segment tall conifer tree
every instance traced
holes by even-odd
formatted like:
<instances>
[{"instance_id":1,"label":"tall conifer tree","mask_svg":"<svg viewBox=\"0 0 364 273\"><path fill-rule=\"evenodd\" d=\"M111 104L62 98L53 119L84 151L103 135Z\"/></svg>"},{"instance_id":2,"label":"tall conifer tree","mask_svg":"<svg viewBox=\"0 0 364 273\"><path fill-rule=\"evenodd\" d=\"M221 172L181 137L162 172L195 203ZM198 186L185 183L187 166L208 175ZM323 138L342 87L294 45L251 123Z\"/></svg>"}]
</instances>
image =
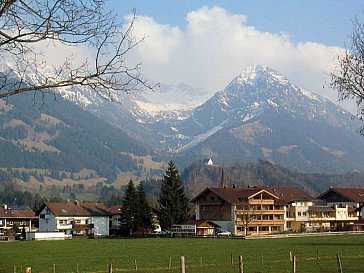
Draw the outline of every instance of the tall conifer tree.
<instances>
[{"instance_id":1,"label":"tall conifer tree","mask_svg":"<svg viewBox=\"0 0 364 273\"><path fill-rule=\"evenodd\" d=\"M138 209L138 222L137 224L139 229L144 233L146 230L154 228L152 215L152 211L151 207L148 202L144 187L144 183L145 182L141 181L138 186L137 189Z\"/></svg>"},{"instance_id":2,"label":"tall conifer tree","mask_svg":"<svg viewBox=\"0 0 364 273\"><path fill-rule=\"evenodd\" d=\"M137 229L138 205L137 195L135 187L133 182L132 179L130 179L123 198L123 203L122 218L125 225L129 230L130 235L131 233Z\"/></svg>"},{"instance_id":3,"label":"tall conifer tree","mask_svg":"<svg viewBox=\"0 0 364 273\"><path fill-rule=\"evenodd\" d=\"M159 205L159 221L162 229L168 229L174 224L186 224L190 217L189 212L189 199L185 191L184 184L174 163L170 161L164 175L161 186L161 190L160 197L158 201Z\"/></svg>"}]
</instances>

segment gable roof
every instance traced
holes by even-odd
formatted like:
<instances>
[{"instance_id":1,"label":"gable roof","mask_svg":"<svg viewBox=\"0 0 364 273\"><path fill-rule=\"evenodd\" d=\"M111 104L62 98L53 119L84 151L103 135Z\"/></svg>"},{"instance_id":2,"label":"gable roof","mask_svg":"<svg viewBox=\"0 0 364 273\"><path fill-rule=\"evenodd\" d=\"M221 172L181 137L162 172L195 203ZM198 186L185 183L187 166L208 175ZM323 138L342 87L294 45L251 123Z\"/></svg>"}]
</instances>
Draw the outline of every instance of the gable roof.
<instances>
[{"instance_id":1,"label":"gable roof","mask_svg":"<svg viewBox=\"0 0 364 273\"><path fill-rule=\"evenodd\" d=\"M190 225L196 225L197 228L201 226L208 226L206 225L218 228L221 228L221 226L217 224L210 220L189 220L188 223Z\"/></svg>"},{"instance_id":2,"label":"gable roof","mask_svg":"<svg viewBox=\"0 0 364 273\"><path fill-rule=\"evenodd\" d=\"M321 199L325 199L326 198L328 194L333 192L353 202L360 203L364 203L364 188L330 188L329 190L322 194L317 198Z\"/></svg>"},{"instance_id":3,"label":"gable roof","mask_svg":"<svg viewBox=\"0 0 364 273\"><path fill-rule=\"evenodd\" d=\"M117 215L122 213L122 210L123 206L121 205L116 205L114 206L109 209L112 215Z\"/></svg>"},{"instance_id":4,"label":"gable roof","mask_svg":"<svg viewBox=\"0 0 364 273\"><path fill-rule=\"evenodd\" d=\"M227 202L233 205L238 205L242 203L241 199L246 199L262 192L265 192L275 198L279 198L276 195L264 189L260 188L207 188L192 199L191 202L193 202L200 197L200 196L209 191L215 194Z\"/></svg>"},{"instance_id":5,"label":"gable roof","mask_svg":"<svg viewBox=\"0 0 364 273\"><path fill-rule=\"evenodd\" d=\"M110 210L102 203L83 203L77 202L73 203L69 202L68 203L62 202L45 202L42 206L38 212L37 215L46 207L56 216L110 216L111 214Z\"/></svg>"},{"instance_id":6,"label":"gable roof","mask_svg":"<svg viewBox=\"0 0 364 273\"><path fill-rule=\"evenodd\" d=\"M37 219L36 215L35 214L29 207L19 208L6 208L0 207L0 218L6 219L4 218L11 219L27 219L31 220L33 219Z\"/></svg>"},{"instance_id":7,"label":"gable roof","mask_svg":"<svg viewBox=\"0 0 364 273\"><path fill-rule=\"evenodd\" d=\"M278 196L280 200L280 202L287 204L291 203L295 201L311 201L315 200L315 198L306 192L296 187L290 186L273 186L269 187L266 187L267 190L272 192Z\"/></svg>"}]
</instances>

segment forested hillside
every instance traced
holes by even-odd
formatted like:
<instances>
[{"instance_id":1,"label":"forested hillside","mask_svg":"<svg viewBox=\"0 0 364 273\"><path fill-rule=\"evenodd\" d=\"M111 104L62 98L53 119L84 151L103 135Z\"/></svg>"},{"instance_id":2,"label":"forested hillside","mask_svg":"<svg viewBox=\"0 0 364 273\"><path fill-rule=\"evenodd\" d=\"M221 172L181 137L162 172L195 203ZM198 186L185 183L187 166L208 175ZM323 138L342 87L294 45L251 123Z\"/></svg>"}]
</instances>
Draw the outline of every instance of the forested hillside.
<instances>
[{"instance_id":1,"label":"forested hillside","mask_svg":"<svg viewBox=\"0 0 364 273\"><path fill-rule=\"evenodd\" d=\"M311 174L294 171L273 164L267 161L260 160L257 162L244 165L237 163L232 166L205 166L202 162L194 163L183 171L182 176L187 185L191 195L195 195L207 187L220 187L224 181L228 187L233 187L262 186L296 186L310 193L315 196L327 190L330 186L337 187L362 187L364 179L364 175L358 172L342 174L333 174L315 173Z\"/></svg>"},{"instance_id":2,"label":"forested hillside","mask_svg":"<svg viewBox=\"0 0 364 273\"><path fill-rule=\"evenodd\" d=\"M129 137L122 131L112 126L74 105L58 97L51 96L41 97L26 95L14 96L5 101L0 99L0 168L48 169L54 171L63 171L75 173L83 169L93 170L98 176L106 178L110 182L114 181L119 171L138 171L138 163L131 155L141 156L147 154L147 150L135 140Z\"/></svg>"}]
</instances>

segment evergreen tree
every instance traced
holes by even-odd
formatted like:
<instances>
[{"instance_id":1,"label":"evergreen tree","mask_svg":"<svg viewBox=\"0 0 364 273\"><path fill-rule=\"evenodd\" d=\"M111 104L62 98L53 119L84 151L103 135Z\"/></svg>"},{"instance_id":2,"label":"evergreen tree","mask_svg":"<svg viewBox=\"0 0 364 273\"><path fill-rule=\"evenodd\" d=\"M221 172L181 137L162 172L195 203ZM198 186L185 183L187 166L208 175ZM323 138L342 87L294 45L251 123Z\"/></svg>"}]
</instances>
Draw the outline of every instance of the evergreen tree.
<instances>
[{"instance_id":1,"label":"evergreen tree","mask_svg":"<svg viewBox=\"0 0 364 273\"><path fill-rule=\"evenodd\" d=\"M142 180L137 187L138 208L138 217L137 215L138 223L138 228L142 230L143 235L146 230L154 228L152 215L152 211L151 207L148 202L144 187L144 183Z\"/></svg>"},{"instance_id":2,"label":"evergreen tree","mask_svg":"<svg viewBox=\"0 0 364 273\"><path fill-rule=\"evenodd\" d=\"M136 190L133 182L132 179L130 179L123 198L123 203L122 218L125 226L129 231L131 235L133 231L137 229L137 223L138 207L138 203Z\"/></svg>"},{"instance_id":3,"label":"evergreen tree","mask_svg":"<svg viewBox=\"0 0 364 273\"><path fill-rule=\"evenodd\" d=\"M184 184L174 163L170 161L164 175L162 180L160 196L158 201L159 205L159 222L163 230L169 228L174 224L186 224L190 217L189 212L189 199L185 191Z\"/></svg>"}]
</instances>

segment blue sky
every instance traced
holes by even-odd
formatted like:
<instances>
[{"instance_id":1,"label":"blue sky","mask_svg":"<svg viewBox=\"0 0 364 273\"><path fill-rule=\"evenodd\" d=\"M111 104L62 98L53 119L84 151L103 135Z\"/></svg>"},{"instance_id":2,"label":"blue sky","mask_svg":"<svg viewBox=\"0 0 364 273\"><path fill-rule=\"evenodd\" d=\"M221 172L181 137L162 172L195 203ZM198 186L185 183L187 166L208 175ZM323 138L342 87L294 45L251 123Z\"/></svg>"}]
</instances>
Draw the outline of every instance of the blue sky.
<instances>
[{"instance_id":1,"label":"blue sky","mask_svg":"<svg viewBox=\"0 0 364 273\"><path fill-rule=\"evenodd\" d=\"M108 4L120 15L129 14L134 7L138 15L143 15L152 17L161 24L167 24L173 26L179 26L183 28L186 26L186 14L191 11L196 10L203 6L219 6L235 14L242 14L247 16L248 24L253 26L260 30L275 33L286 32L294 42L303 41L313 41L320 42L330 45L338 45L343 46L348 40L348 36L352 29L352 21L355 16L363 17L364 2L361 0L293 0L277 1L269 0L250 0L238 1L234 0L216 1L197 0L183 1L157 0L110 0Z\"/></svg>"},{"instance_id":2,"label":"blue sky","mask_svg":"<svg viewBox=\"0 0 364 273\"><path fill-rule=\"evenodd\" d=\"M122 18L131 13L132 9L136 8L137 18L134 34L138 38L146 37L145 41L127 58L129 62L142 63L143 73L154 82L173 84L181 82L205 90L211 94L223 89L232 79L249 66L256 64L262 64L281 72L293 83L337 102L336 92L323 87L329 80L329 73L335 69L336 57L350 41L349 36L352 30L352 22L356 15L363 21L364 2L356 0L339 1L335 0L302 0L270 1L264 0L228 1L204 1L200 0L188 1L144 0L109 0L108 5Z\"/></svg>"}]
</instances>

